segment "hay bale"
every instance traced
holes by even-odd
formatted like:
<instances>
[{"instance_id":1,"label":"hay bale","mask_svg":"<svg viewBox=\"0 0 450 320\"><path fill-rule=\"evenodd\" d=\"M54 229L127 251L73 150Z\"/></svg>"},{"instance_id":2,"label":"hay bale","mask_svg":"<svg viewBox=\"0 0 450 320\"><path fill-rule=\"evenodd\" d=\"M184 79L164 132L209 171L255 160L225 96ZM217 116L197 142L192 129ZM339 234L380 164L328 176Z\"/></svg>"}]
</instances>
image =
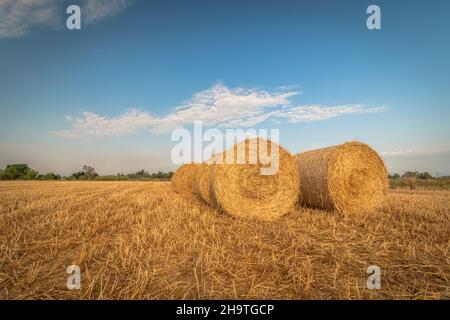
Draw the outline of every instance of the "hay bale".
<instances>
[{"instance_id":1,"label":"hay bale","mask_svg":"<svg viewBox=\"0 0 450 320\"><path fill-rule=\"evenodd\" d=\"M273 220L289 212L298 201L300 188L299 187L300 179L298 170L294 158L285 149L268 140L254 138L245 140L223 154L226 164L214 164L211 182L213 196L219 208L231 215L241 217L255 217L265 220ZM279 168L275 174L269 175L262 175L261 168L269 168L271 164L264 161L264 157L259 157L259 152L267 149L267 152L261 152L272 157L278 152ZM239 154L245 154L245 159L238 159ZM258 157L252 158L252 154ZM243 160L244 164L238 161Z\"/></svg>"},{"instance_id":2,"label":"hay bale","mask_svg":"<svg viewBox=\"0 0 450 320\"><path fill-rule=\"evenodd\" d=\"M209 205L215 207L217 206L212 189L212 185L216 159L221 155L214 155L205 162L201 164L197 172L196 179L195 187L195 191L198 197L202 199Z\"/></svg>"},{"instance_id":3,"label":"hay bale","mask_svg":"<svg viewBox=\"0 0 450 320\"><path fill-rule=\"evenodd\" d=\"M171 179L171 185L175 192L186 197L191 198L195 198L195 189L196 175L200 164L185 164L179 167L175 172Z\"/></svg>"},{"instance_id":4,"label":"hay bale","mask_svg":"<svg viewBox=\"0 0 450 320\"><path fill-rule=\"evenodd\" d=\"M338 145L302 153L295 155L301 178L301 203L311 207L342 212L358 212L372 211L382 202L386 194L388 184L387 171L383 161L377 153L367 145L359 142L354 141Z\"/></svg>"}]
</instances>

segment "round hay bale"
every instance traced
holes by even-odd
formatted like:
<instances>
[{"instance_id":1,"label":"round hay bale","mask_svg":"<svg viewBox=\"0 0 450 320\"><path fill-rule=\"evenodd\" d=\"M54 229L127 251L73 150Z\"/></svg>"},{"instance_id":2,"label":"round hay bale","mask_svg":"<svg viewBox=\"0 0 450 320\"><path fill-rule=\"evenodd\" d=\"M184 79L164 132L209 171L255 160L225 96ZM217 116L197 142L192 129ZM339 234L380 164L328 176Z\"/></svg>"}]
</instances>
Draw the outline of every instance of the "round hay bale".
<instances>
[{"instance_id":1,"label":"round hay bale","mask_svg":"<svg viewBox=\"0 0 450 320\"><path fill-rule=\"evenodd\" d=\"M301 203L311 207L342 212L353 212L372 211L382 202L387 192L388 180L386 167L381 157L368 145L354 141L338 145L297 154L296 158L301 178Z\"/></svg>"},{"instance_id":2,"label":"round hay bale","mask_svg":"<svg viewBox=\"0 0 450 320\"><path fill-rule=\"evenodd\" d=\"M212 187L213 196L218 206L224 211L231 215L241 217L254 217L264 220L273 220L287 213L295 206L298 201L300 188L299 187L300 179L298 169L295 162L295 158L288 153L285 149L270 141L260 138L252 138L235 145L232 149L226 151L223 155L226 164L215 164L213 168ZM278 153L278 170L268 175L262 173L263 168L269 169L275 162ZM237 155L245 155L241 159ZM267 156L261 157L260 153Z\"/></svg>"},{"instance_id":3,"label":"round hay bale","mask_svg":"<svg viewBox=\"0 0 450 320\"><path fill-rule=\"evenodd\" d=\"M195 198L195 189L196 175L200 164L191 164L185 164L179 167L175 172L171 179L171 184L174 191L181 195L191 198Z\"/></svg>"},{"instance_id":4,"label":"round hay bale","mask_svg":"<svg viewBox=\"0 0 450 320\"><path fill-rule=\"evenodd\" d=\"M220 155L213 155L209 160L201 164L197 172L196 178L195 191L199 198L203 199L208 205L216 207L216 203L212 189L212 181L214 174L215 163L215 159Z\"/></svg>"}]
</instances>

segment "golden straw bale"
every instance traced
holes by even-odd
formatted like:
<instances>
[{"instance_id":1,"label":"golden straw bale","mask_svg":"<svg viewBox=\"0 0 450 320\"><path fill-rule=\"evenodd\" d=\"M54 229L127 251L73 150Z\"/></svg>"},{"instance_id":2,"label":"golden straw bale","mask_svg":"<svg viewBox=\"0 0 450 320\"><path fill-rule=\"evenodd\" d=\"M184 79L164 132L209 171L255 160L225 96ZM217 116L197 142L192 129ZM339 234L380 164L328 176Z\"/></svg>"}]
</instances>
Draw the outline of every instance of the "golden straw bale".
<instances>
[{"instance_id":1,"label":"golden straw bale","mask_svg":"<svg viewBox=\"0 0 450 320\"><path fill-rule=\"evenodd\" d=\"M179 167L175 172L171 179L171 184L174 191L180 194L189 198L195 198L195 188L196 176L198 169L200 165L198 164L191 163L189 164L185 164Z\"/></svg>"},{"instance_id":2,"label":"golden straw bale","mask_svg":"<svg viewBox=\"0 0 450 320\"><path fill-rule=\"evenodd\" d=\"M387 172L385 165L381 157L371 148L367 145L356 141L352 141L343 144L296 154L296 158L301 178L301 203L311 207L344 212L360 212L372 211L382 202L386 195L388 183Z\"/></svg>"},{"instance_id":3,"label":"golden straw bale","mask_svg":"<svg viewBox=\"0 0 450 320\"><path fill-rule=\"evenodd\" d=\"M254 217L264 220L273 220L289 212L298 201L300 189L299 185L300 181L299 173L294 158L285 149L270 141L260 138L252 138L239 143L224 153L226 164L215 164L211 181L213 196L218 206L224 211L234 216L245 217ZM270 172L269 168L276 168L278 162L278 169Z\"/></svg>"},{"instance_id":4,"label":"golden straw bale","mask_svg":"<svg viewBox=\"0 0 450 320\"><path fill-rule=\"evenodd\" d=\"M212 190L212 181L214 174L215 163L217 159L221 154L223 158L223 153L214 155L209 159L205 162L201 164L197 172L196 178L195 191L199 198L203 199L208 205L215 207L216 203Z\"/></svg>"}]
</instances>

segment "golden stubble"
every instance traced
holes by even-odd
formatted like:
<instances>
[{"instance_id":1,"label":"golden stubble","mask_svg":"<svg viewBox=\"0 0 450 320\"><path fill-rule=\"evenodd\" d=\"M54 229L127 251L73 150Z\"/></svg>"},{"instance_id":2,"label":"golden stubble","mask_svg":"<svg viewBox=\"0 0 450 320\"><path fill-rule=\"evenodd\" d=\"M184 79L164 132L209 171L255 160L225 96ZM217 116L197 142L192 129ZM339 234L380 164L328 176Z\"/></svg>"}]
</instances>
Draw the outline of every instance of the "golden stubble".
<instances>
[{"instance_id":1,"label":"golden stubble","mask_svg":"<svg viewBox=\"0 0 450 320\"><path fill-rule=\"evenodd\" d=\"M275 221L270 222L221 214L201 201L184 197L174 192L169 182L0 182L0 298L5 299L449 299L449 235L450 191L390 191L380 209L370 214L341 214L315 209L299 208ZM374 264L382 268L381 290L366 289L366 267ZM70 291L66 287L66 267L73 264L81 267L81 290Z\"/></svg>"}]
</instances>

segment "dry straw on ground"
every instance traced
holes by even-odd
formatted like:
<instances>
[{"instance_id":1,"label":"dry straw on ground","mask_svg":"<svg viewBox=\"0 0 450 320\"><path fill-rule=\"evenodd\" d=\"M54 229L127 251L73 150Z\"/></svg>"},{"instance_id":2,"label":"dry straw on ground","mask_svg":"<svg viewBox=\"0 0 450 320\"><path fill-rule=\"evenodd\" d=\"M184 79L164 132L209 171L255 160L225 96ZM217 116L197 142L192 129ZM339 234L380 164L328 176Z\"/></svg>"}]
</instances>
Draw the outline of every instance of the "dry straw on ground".
<instances>
[{"instance_id":1,"label":"dry straw on ground","mask_svg":"<svg viewBox=\"0 0 450 320\"><path fill-rule=\"evenodd\" d=\"M212 183L212 189L215 201L222 210L234 216L247 217L256 217L263 220L273 220L291 211L298 200L300 188L300 179L295 160L286 150L271 141L261 139L248 139L236 145L231 149L226 151L224 155L227 164L214 164ZM272 174L266 175L262 174L263 167L267 169L274 165L274 160L279 162L278 170ZM241 162L237 155L245 155L245 161ZM270 162L265 161L270 159Z\"/></svg>"},{"instance_id":2,"label":"dry straw on ground","mask_svg":"<svg viewBox=\"0 0 450 320\"><path fill-rule=\"evenodd\" d=\"M174 193L167 182L23 181L0 181L0 299L279 299L450 299L449 249L450 191L413 190L391 190L381 208L370 215L354 214L345 217L299 206L293 213L272 222L237 218L216 214L211 207L198 204ZM366 287L367 266L377 264L382 269L381 290L371 290ZM78 265L81 269L81 290L67 290L67 269L68 265Z\"/></svg>"},{"instance_id":3,"label":"dry straw on ground","mask_svg":"<svg viewBox=\"0 0 450 320\"><path fill-rule=\"evenodd\" d=\"M181 195L191 198L195 198L195 193L196 175L200 165L192 163L190 164L185 164L178 168L171 179L171 183L174 191Z\"/></svg>"},{"instance_id":4,"label":"dry straw on ground","mask_svg":"<svg viewBox=\"0 0 450 320\"><path fill-rule=\"evenodd\" d=\"M348 142L343 144L301 153L296 156L301 178L301 202L306 205L317 208L347 212L371 211L381 203L385 197L388 183L387 172L383 161L377 153L367 145L359 142Z\"/></svg>"}]
</instances>

